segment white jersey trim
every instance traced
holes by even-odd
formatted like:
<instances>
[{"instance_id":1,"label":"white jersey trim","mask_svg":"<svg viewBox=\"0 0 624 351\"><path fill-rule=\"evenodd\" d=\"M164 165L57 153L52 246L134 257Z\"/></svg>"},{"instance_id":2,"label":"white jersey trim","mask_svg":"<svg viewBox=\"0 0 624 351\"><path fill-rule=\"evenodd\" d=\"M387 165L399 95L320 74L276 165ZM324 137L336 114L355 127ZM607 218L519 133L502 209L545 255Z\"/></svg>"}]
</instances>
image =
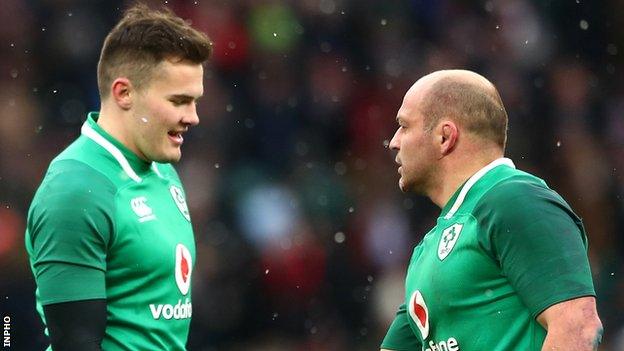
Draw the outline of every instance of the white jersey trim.
<instances>
[{"instance_id":1,"label":"white jersey trim","mask_svg":"<svg viewBox=\"0 0 624 351\"><path fill-rule=\"evenodd\" d=\"M157 167L155 162L152 162L151 167L156 174L161 178L163 178L162 174L160 172Z\"/></svg>"},{"instance_id":2,"label":"white jersey trim","mask_svg":"<svg viewBox=\"0 0 624 351\"><path fill-rule=\"evenodd\" d=\"M444 219L450 219L456 212L462 204L468 192L475 183L480 179L488 172L494 168L500 165L505 165L515 169L515 165L511 159L507 158L500 158L495 160L481 169L471 176L462 188L457 198L448 213L444 217Z\"/></svg>"},{"instance_id":3,"label":"white jersey trim","mask_svg":"<svg viewBox=\"0 0 624 351\"><path fill-rule=\"evenodd\" d=\"M101 146L111 154L118 162L126 174L137 183L140 183L142 180L131 167L128 161L123 155L120 150L98 133L85 122L81 129L82 134L83 134Z\"/></svg>"}]
</instances>

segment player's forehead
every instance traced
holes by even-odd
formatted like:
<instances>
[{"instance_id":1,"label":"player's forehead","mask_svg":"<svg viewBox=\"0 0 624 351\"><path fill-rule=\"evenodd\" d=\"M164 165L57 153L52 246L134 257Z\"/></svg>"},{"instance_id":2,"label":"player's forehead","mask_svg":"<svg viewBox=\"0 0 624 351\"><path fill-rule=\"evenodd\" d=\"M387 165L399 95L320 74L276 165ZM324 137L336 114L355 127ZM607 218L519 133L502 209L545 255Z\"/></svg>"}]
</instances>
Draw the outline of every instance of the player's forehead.
<instances>
[{"instance_id":1,"label":"player's forehead","mask_svg":"<svg viewBox=\"0 0 624 351\"><path fill-rule=\"evenodd\" d=\"M152 83L158 90L167 95L187 95L197 99L203 95L203 68L201 64L195 64L184 61L177 61L163 60L155 70Z\"/></svg>"},{"instance_id":2,"label":"player's forehead","mask_svg":"<svg viewBox=\"0 0 624 351\"><path fill-rule=\"evenodd\" d=\"M397 121L402 122L413 122L421 118L421 106L424 96L426 93L426 86L419 80L408 90L403 99L403 101L397 113Z\"/></svg>"}]
</instances>

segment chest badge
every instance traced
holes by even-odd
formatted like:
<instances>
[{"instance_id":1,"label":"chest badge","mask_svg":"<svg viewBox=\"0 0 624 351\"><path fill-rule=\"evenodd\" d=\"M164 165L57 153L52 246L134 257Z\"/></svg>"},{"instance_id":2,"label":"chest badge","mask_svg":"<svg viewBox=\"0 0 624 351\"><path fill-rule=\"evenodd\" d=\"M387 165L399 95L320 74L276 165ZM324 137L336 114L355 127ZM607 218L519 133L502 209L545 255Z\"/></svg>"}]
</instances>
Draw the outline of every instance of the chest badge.
<instances>
[{"instance_id":1,"label":"chest badge","mask_svg":"<svg viewBox=\"0 0 624 351\"><path fill-rule=\"evenodd\" d=\"M174 201L178 208L181 212L184 217L190 222L190 216L187 204L183 193L181 189L174 185L173 184L170 188L170 192L174 200Z\"/></svg>"},{"instance_id":2,"label":"chest badge","mask_svg":"<svg viewBox=\"0 0 624 351\"><path fill-rule=\"evenodd\" d=\"M440 260L444 260L448 256L455 245L457 241L463 227L463 224L456 223L449 227L445 229L442 233L438 247L438 251L437 253Z\"/></svg>"}]
</instances>

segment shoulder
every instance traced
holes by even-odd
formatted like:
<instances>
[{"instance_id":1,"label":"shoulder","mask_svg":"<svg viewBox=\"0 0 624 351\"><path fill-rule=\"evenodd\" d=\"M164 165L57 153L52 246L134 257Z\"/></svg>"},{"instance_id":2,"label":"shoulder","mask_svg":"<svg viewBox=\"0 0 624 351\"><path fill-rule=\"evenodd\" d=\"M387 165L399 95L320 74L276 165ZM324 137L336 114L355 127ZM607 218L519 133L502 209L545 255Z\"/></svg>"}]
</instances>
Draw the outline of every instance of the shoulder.
<instances>
[{"instance_id":1,"label":"shoulder","mask_svg":"<svg viewBox=\"0 0 624 351\"><path fill-rule=\"evenodd\" d=\"M107 177L82 162L70 159L62 159L52 163L30 206L27 223L27 230L35 250L47 247L47 251L54 249L69 247L71 243L92 243L97 246L101 243L108 243L114 231L114 224L116 187Z\"/></svg>"},{"instance_id":2,"label":"shoulder","mask_svg":"<svg viewBox=\"0 0 624 351\"><path fill-rule=\"evenodd\" d=\"M76 193L85 192L96 195L101 192L108 194L116 193L116 186L106 175L87 164L81 161L73 159L56 159L49 167L38 191L46 190L54 192L56 191L67 196L76 195Z\"/></svg>"},{"instance_id":3,"label":"shoulder","mask_svg":"<svg viewBox=\"0 0 624 351\"><path fill-rule=\"evenodd\" d=\"M517 173L519 174L503 180L491 187L482 197L476 205L473 211L473 215L485 235L479 239L487 241L497 238L513 237L526 239L534 236L543 237L553 237L554 233L559 236L565 233L581 233L584 239L584 229L581 220L561 196L553 190L549 188L543 180L525 173Z\"/></svg>"},{"instance_id":4,"label":"shoulder","mask_svg":"<svg viewBox=\"0 0 624 351\"><path fill-rule=\"evenodd\" d=\"M117 187L108 177L83 162L72 159L56 159L50 166L43 180L32 201L28 217L36 217L41 215L53 213L68 216L80 215L94 209L110 212L113 210Z\"/></svg>"},{"instance_id":5,"label":"shoulder","mask_svg":"<svg viewBox=\"0 0 624 351\"><path fill-rule=\"evenodd\" d=\"M556 207L562 209L567 212L572 212L569 206L561 196L556 192L548 187L544 181L531 175L524 173L518 173L518 174L502 180L494 185L480 198L475 207L474 216L479 217L490 216L495 213L504 214L515 214L526 212L540 211L545 207Z\"/></svg>"}]
</instances>

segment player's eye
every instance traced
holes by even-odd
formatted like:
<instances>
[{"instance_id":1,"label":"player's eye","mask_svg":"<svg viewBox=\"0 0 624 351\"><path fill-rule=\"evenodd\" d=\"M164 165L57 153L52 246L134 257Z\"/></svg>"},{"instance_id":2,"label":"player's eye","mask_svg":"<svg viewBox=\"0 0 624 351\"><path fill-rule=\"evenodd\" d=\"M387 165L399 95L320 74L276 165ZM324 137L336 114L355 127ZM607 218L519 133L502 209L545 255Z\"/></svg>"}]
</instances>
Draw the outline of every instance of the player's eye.
<instances>
[{"instance_id":1,"label":"player's eye","mask_svg":"<svg viewBox=\"0 0 624 351\"><path fill-rule=\"evenodd\" d=\"M193 100L181 99L173 99L171 100L170 100L175 107L180 106L188 104Z\"/></svg>"}]
</instances>

